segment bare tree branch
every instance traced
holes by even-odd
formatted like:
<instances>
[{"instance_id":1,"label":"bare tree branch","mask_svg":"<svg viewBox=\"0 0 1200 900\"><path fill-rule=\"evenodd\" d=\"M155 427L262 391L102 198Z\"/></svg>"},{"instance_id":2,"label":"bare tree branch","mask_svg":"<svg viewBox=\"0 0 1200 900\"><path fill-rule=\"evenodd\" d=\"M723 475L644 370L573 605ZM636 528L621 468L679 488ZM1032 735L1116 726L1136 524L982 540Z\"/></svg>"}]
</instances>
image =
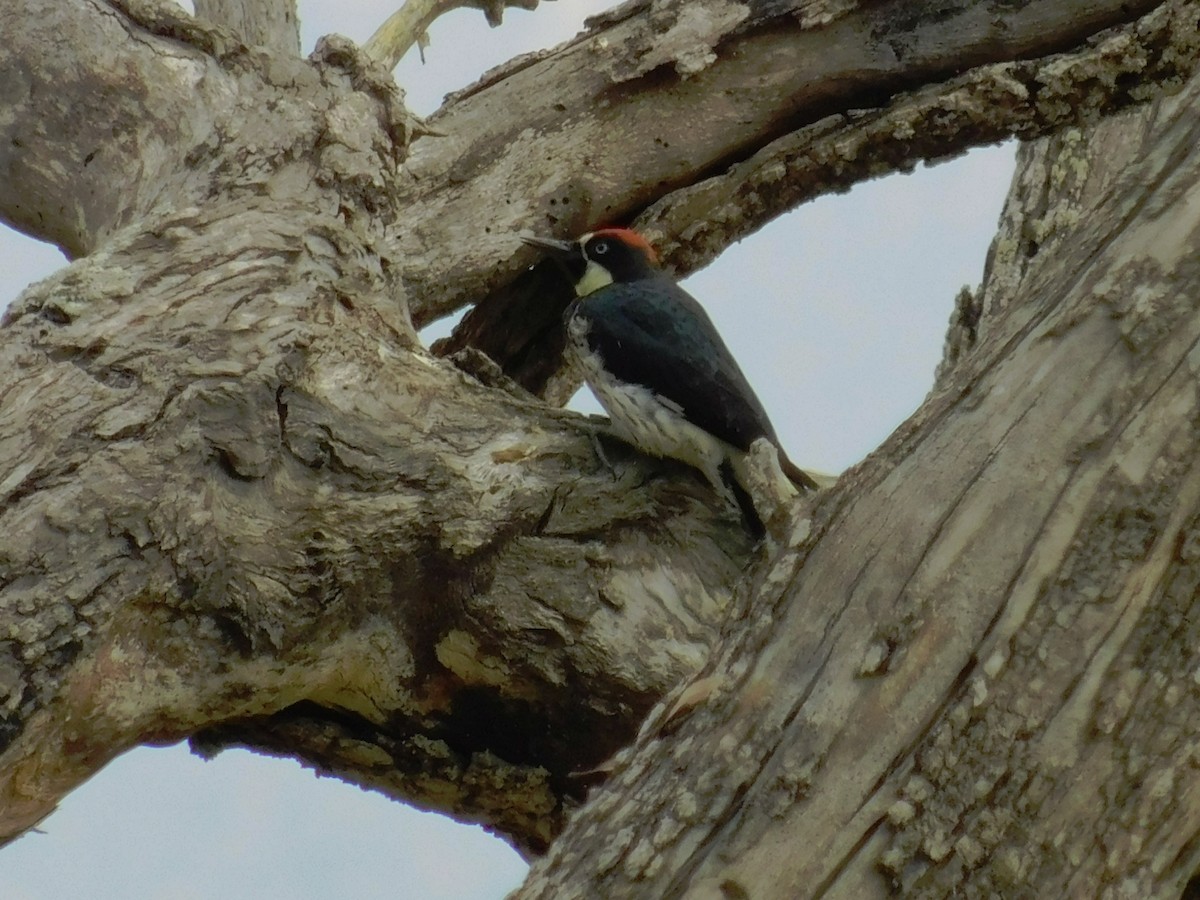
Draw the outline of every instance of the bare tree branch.
<instances>
[{"instance_id":1,"label":"bare tree branch","mask_svg":"<svg viewBox=\"0 0 1200 900\"><path fill-rule=\"evenodd\" d=\"M202 143L213 130L206 113L215 105L210 92L223 81L216 60L178 46L174 52L130 53L130 36L137 30L126 17L104 4L75 1L48 6L33 0L20 0L0 7L0 68L6 114L0 121L0 169L4 174L5 190L0 193L0 218L15 228L59 245L70 258L88 253L114 231L144 213L164 187L177 178L186 149ZM178 6L163 8L169 22L183 32L192 20ZM44 47L60 45L72 48L69 54L44 53Z\"/></svg>"},{"instance_id":2,"label":"bare tree branch","mask_svg":"<svg viewBox=\"0 0 1200 900\"><path fill-rule=\"evenodd\" d=\"M1028 4L1001 26L974 3L955 4L945 17L915 22L888 3L871 5L830 25L804 31L794 19L742 22L713 40L713 62L683 79L667 65L638 76L641 19L620 21L538 63L528 64L453 101L430 122L449 136L418 141L407 169L419 176L402 240L417 268L407 280L417 323L486 294L439 353L477 346L527 389L556 400L572 394L575 384L561 382L559 318L568 296L555 296L545 271L516 276L530 256L513 252L509 233L531 221L550 233L582 232L598 223L635 221L657 238L667 264L684 273L708 262L719 249L800 202L857 181L1013 135L1028 137L1146 99L1145 82L1177 83L1190 72L1200 50L1194 26L1195 3L1171 1L1136 19L1125 4ZM424 249L455 242L441 231L469 206L487 236L448 260ZM546 97L551 84L551 97L530 115L503 115L525 96ZM1014 50L1029 60L991 64ZM621 105L606 101L620 77ZM566 114L576 108L601 110L583 118ZM447 180L462 182L448 191L434 189ZM1095 33L1123 17L1129 24ZM854 111L827 117L830 108ZM978 66L960 75L966 60ZM464 293L445 289L451 279ZM684 184L683 171L699 176Z\"/></svg>"},{"instance_id":3,"label":"bare tree branch","mask_svg":"<svg viewBox=\"0 0 1200 900\"><path fill-rule=\"evenodd\" d=\"M394 68L413 46L423 39L428 29L437 18L454 9L471 7L484 11L488 24L495 28L502 24L504 8L509 7L531 10L536 8L538 0L406 0L399 10L392 14L362 47L368 55L380 61L389 71Z\"/></svg>"},{"instance_id":4,"label":"bare tree branch","mask_svg":"<svg viewBox=\"0 0 1200 900\"><path fill-rule=\"evenodd\" d=\"M230 169L226 158L231 138L246 142L241 152L281 162L321 139L331 124L336 133L352 123L373 127L380 123L355 123L357 110L334 106L333 89L321 84L323 61L335 58L364 90L387 101L379 107L390 148L387 169L344 171L340 176L372 189L391 176L406 147L410 121L392 79L330 43L311 62L247 47L230 32L189 16L174 3L155 0L115 0L111 3L65 0L48 10L33 0L23 0L0 9L0 25L9 39L0 46L0 70L11 98L0 126L0 170L8 174L0 198L0 219L33 236L58 244L70 258L89 253L115 231L144 216L197 203L231 188L250 191L269 183L284 184L279 166L265 166L253 172ZM270 88L269 96L252 97L254 116L228 103L243 75ZM61 40L73 47L70 55L44 54L37 49ZM297 85L313 90L314 97L298 98ZM340 148L330 144L323 152L332 157ZM342 167L356 156L343 151Z\"/></svg>"},{"instance_id":5,"label":"bare tree branch","mask_svg":"<svg viewBox=\"0 0 1200 900\"><path fill-rule=\"evenodd\" d=\"M775 217L816 196L842 190L873 176L910 169L918 162L950 158L974 146L1016 137L1029 140L1062 128L1065 124L1094 122L1113 111L1140 104L1157 95L1158 85L1176 89L1191 73L1200 54L1200 32L1196 27L1198 4L1178 3L1159 6L1134 22L1102 32L1068 53L977 67L965 75L897 97L883 109L839 114L787 135L722 174L666 195L637 217L635 224L656 239L657 245L678 271L692 271L710 263L728 244L744 238Z\"/></svg>"}]
</instances>

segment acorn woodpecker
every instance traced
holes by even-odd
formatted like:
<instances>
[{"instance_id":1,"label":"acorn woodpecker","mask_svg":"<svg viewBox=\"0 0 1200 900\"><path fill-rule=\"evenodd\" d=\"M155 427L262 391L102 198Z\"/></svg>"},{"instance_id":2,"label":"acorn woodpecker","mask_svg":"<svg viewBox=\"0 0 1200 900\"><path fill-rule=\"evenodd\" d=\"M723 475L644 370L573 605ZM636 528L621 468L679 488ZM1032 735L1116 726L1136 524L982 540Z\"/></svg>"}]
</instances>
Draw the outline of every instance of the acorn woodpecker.
<instances>
[{"instance_id":1,"label":"acorn woodpecker","mask_svg":"<svg viewBox=\"0 0 1200 900\"><path fill-rule=\"evenodd\" d=\"M659 267L654 250L642 236L628 229L605 228L568 242L524 235L522 241L550 252L572 281L577 298L565 312L567 354L611 418L616 435L649 455L677 459L701 471L720 494L735 501L757 534L770 514L757 499L766 491L776 506L799 491L815 489L818 483L787 459L764 409L702 306ZM766 473L756 481L751 472L751 457L764 458ZM763 439L770 446L764 454L758 447Z\"/></svg>"}]
</instances>

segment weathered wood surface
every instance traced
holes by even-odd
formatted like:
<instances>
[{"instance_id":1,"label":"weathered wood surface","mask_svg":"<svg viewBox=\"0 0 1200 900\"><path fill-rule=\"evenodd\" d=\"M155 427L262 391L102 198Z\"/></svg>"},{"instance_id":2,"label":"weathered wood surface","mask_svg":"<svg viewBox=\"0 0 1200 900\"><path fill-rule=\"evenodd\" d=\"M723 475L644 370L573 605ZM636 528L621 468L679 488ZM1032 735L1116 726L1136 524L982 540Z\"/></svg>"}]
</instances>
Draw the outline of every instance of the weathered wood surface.
<instances>
[{"instance_id":1,"label":"weathered wood surface","mask_svg":"<svg viewBox=\"0 0 1200 900\"><path fill-rule=\"evenodd\" d=\"M1008 884L1175 889L1193 865L1187 804L1160 808L1187 790L1189 530L1194 508L1192 85L1127 131L1072 132L1030 153L979 301L971 300L937 394L884 448L793 522L796 544L762 565L736 523L689 472L609 447L613 471L594 458L587 421L545 405L569 385L554 345L558 297L543 299L511 235L520 228L566 231L639 215L682 271L803 197L1008 134L1035 135L1181 87L1196 58L1195 3L1022 3L981 19L978 5L631 3L575 42L487 77L424 124L409 117L390 78L345 41L327 40L308 61L288 53L288 3L206 5L218 28L153 0L25 2L0 9L0 217L78 259L17 299L0 335L0 701L0 834L12 836L40 820L66 791L130 745L192 736L208 750L234 742L298 756L353 781L491 825L531 852L545 849L594 778L579 777L632 737L646 711L701 664L723 626L707 695L692 689L666 740L647 739L536 873L528 892L658 896L690 891L883 890L889 880L938 893ZM412 325L475 301L457 347L490 349L504 371L462 358L483 381L420 348ZM1065 797L1076 784L1103 784L1106 816L1086 818Z\"/></svg>"}]
</instances>

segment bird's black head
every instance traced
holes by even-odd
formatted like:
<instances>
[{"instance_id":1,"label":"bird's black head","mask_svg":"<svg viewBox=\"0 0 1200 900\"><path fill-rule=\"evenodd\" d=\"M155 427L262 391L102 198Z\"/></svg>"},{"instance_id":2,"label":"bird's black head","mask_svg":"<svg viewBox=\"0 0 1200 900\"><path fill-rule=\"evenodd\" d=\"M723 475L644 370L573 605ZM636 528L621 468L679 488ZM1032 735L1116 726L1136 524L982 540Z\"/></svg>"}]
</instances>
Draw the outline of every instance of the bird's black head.
<instances>
[{"instance_id":1,"label":"bird's black head","mask_svg":"<svg viewBox=\"0 0 1200 900\"><path fill-rule=\"evenodd\" d=\"M571 242L532 237L522 237L526 243L549 250L566 271L574 286L577 296L584 296L609 284L631 282L651 277L657 272L657 257L652 247L642 236L629 229L608 228L586 234Z\"/></svg>"}]
</instances>

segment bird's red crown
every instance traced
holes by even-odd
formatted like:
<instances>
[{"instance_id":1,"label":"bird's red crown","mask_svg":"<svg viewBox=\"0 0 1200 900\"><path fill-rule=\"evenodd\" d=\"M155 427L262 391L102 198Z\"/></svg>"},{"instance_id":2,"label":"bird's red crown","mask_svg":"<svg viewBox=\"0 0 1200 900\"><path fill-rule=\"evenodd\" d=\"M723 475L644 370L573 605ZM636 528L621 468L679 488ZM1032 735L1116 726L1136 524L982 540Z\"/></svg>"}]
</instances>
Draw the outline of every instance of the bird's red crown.
<instances>
[{"instance_id":1,"label":"bird's red crown","mask_svg":"<svg viewBox=\"0 0 1200 900\"><path fill-rule=\"evenodd\" d=\"M656 251L650 243L640 234L630 229L613 227L599 229L591 236L608 236L629 246L636 247L644 253L654 265L658 265L659 261Z\"/></svg>"}]
</instances>

